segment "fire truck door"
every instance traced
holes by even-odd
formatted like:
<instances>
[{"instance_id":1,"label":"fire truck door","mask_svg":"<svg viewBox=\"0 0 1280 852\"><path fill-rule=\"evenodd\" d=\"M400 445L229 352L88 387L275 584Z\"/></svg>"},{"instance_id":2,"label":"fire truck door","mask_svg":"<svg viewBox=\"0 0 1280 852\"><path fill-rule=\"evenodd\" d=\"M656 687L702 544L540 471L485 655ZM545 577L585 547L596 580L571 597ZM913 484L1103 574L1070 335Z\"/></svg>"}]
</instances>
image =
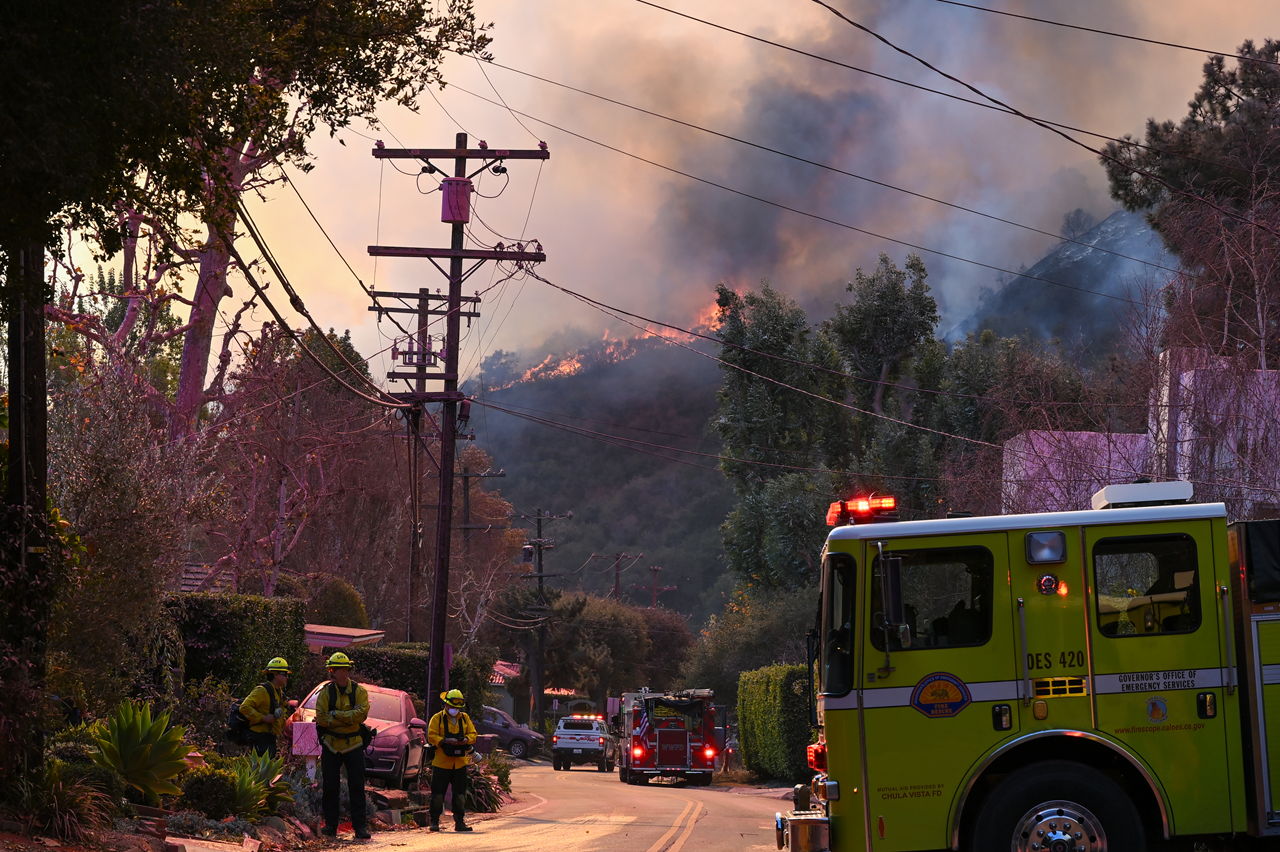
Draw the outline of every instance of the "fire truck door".
<instances>
[{"instance_id":1,"label":"fire truck door","mask_svg":"<svg viewBox=\"0 0 1280 852\"><path fill-rule=\"evenodd\" d=\"M1024 657L1018 664L1025 667L1026 685L1020 684L1019 695L1027 692L1030 699L1016 702L1023 733L1050 730L1090 730L1093 726L1093 706L1089 686L1088 651L1082 547L1078 528L1044 528L1010 533L1012 603L1019 651Z\"/></svg>"},{"instance_id":2,"label":"fire truck door","mask_svg":"<svg viewBox=\"0 0 1280 852\"><path fill-rule=\"evenodd\" d=\"M969 770L994 744L1017 733L1017 713L1005 714L1001 710L1016 703L1017 688L1008 578L1007 536L1006 532L867 542L868 581L864 589L864 633L860 685L866 761L866 789L872 849L880 851L950 848L949 813ZM900 558L901 589L909 636L884 628L881 547L885 560ZM1009 718L1009 730L993 723L1000 717Z\"/></svg>"},{"instance_id":3,"label":"fire truck door","mask_svg":"<svg viewBox=\"0 0 1280 852\"><path fill-rule=\"evenodd\" d=\"M1224 703L1224 623L1216 592L1211 521L1087 527L1084 535L1091 581L1091 644L1098 731L1125 744L1148 764L1169 799L1174 834L1232 832L1232 798L1244 794L1228 771L1228 741Z\"/></svg>"}]
</instances>

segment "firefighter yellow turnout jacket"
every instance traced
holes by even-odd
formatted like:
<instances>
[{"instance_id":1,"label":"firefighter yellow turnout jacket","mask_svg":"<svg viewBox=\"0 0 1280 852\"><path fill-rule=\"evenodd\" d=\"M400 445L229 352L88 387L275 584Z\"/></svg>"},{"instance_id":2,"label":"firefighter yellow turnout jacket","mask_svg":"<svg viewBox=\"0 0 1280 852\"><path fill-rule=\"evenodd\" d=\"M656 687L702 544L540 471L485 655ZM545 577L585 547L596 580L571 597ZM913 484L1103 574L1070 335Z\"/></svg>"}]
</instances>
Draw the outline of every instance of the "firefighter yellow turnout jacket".
<instances>
[{"instance_id":1,"label":"firefighter yellow turnout jacket","mask_svg":"<svg viewBox=\"0 0 1280 852\"><path fill-rule=\"evenodd\" d=\"M459 712L457 717L451 718L442 710L433 716L429 724L427 736L429 744L437 746L431 765L445 769L454 769L468 765L472 761L469 754L453 757L446 755L440 745L446 736L456 739L460 737L465 743L474 745L478 733L466 712Z\"/></svg>"},{"instance_id":2,"label":"firefighter yellow turnout jacket","mask_svg":"<svg viewBox=\"0 0 1280 852\"><path fill-rule=\"evenodd\" d=\"M370 706L366 689L354 681L350 681L345 691L328 684L322 687L317 698L315 720L318 727L328 729L320 734L323 745L331 751L340 754L362 747L362 739L360 735L360 726L368 717ZM330 706L330 697L337 688L335 705Z\"/></svg>"},{"instance_id":3,"label":"firefighter yellow turnout jacket","mask_svg":"<svg viewBox=\"0 0 1280 852\"><path fill-rule=\"evenodd\" d=\"M284 707L285 702L283 692L270 683L256 685L240 706L240 711L250 723L251 731L279 736L283 731L287 710L277 718L271 715L273 700L276 708Z\"/></svg>"}]
</instances>

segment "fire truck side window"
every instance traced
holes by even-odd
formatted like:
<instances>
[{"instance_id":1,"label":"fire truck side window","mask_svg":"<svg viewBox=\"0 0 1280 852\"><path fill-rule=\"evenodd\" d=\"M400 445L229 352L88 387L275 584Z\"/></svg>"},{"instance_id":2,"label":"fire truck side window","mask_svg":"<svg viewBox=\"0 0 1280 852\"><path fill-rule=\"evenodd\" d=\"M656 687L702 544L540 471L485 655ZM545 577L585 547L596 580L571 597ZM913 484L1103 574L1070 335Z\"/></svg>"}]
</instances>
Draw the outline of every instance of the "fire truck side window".
<instances>
[{"instance_id":1,"label":"fire truck side window","mask_svg":"<svg viewBox=\"0 0 1280 852\"><path fill-rule=\"evenodd\" d=\"M1097 593L1096 605L1099 632L1116 637L1194 632L1201 624L1201 611L1195 543L1189 535L1174 535L1101 539L1093 548L1093 554Z\"/></svg>"},{"instance_id":2,"label":"fire truck side window","mask_svg":"<svg viewBox=\"0 0 1280 852\"><path fill-rule=\"evenodd\" d=\"M889 651L911 651L945 647L984 645L991 638L994 560L990 551L983 547L964 547L885 551L885 555L901 557L901 583L905 614L911 635L910 648L903 648L897 635L889 635ZM884 650L885 632L877 627L882 623L879 560L877 555L873 563L871 641L876 650Z\"/></svg>"},{"instance_id":3,"label":"fire truck side window","mask_svg":"<svg viewBox=\"0 0 1280 852\"><path fill-rule=\"evenodd\" d=\"M823 595L822 636L821 691L829 695L845 695L853 686L853 637L855 614L855 601L856 568L854 560L847 554L828 554Z\"/></svg>"}]
</instances>

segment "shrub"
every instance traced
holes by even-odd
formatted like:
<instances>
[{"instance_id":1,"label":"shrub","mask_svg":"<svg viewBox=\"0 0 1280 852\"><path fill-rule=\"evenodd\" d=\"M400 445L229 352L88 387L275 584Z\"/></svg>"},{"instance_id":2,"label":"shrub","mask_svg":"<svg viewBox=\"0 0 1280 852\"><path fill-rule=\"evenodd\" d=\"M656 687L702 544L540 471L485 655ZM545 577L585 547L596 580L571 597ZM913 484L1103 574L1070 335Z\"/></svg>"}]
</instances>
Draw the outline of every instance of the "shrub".
<instances>
[{"instance_id":1,"label":"shrub","mask_svg":"<svg viewBox=\"0 0 1280 852\"><path fill-rule=\"evenodd\" d=\"M268 792L267 784L262 781L256 768L249 760L250 755L244 755L232 761L231 768L235 782L235 789L230 812L248 819L253 819L259 816L264 809Z\"/></svg>"},{"instance_id":2,"label":"shrub","mask_svg":"<svg viewBox=\"0 0 1280 852\"><path fill-rule=\"evenodd\" d=\"M307 602L307 619L311 623L351 628L368 629L369 619L363 598L352 585L340 577L330 576L319 584Z\"/></svg>"},{"instance_id":3,"label":"shrub","mask_svg":"<svg viewBox=\"0 0 1280 852\"><path fill-rule=\"evenodd\" d=\"M475 813L494 813L500 809L502 802L502 791L496 778L484 772L481 764L473 763L468 765L468 810Z\"/></svg>"},{"instance_id":4,"label":"shrub","mask_svg":"<svg viewBox=\"0 0 1280 852\"><path fill-rule=\"evenodd\" d=\"M354 679L378 684L389 688L398 689L429 700L428 679L429 652L426 643L397 643L385 645L354 648L347 651L355 668ZM460 689L467 698L466 712L474 718L481 718L483 705L489 702L489 684L495 657L490 653L483 653L468 657L455 657L450 672L450 687Z\"/></svg>"},{"instance_id":5,"label":"shrub","mask_svg":"<svg viewBox=\"0 0 1280 852\"><path fill-rule=\"evenodd\" d=\"M512 789L511 784L511 772L512 764L503 752L495 750L480 762L480 768L485 774L493 776L499 788L506 793L510 793Z\"/></svg>"},{"instance_id":6,"label":"shrub","mask_svg":"<svg viewBox=\"0 0 1280 852\"><path fill-rule=\"evenodd\" d=\"M210 675L198 682L190 681L186 683L182 700L176 702L171 712L173 723L182 725L186 729L188 742L198 746L202 752L206 751L208 742L216 744L223 742L228 710L233 700L239 696L233 694L228 684Z\"/></svg>"},{"instance_id":7,"label":"shrub","mask_svg":"<svg viewBox=\"0 0 1280 852\"><path fill-rule=\"evenodd\" d=\"M257 837L257 830L251 823L239 818L223 821L207 819L203 814L192 811L183 811L166 817L166 827L169 834L193 837L217 839L237 839L246 835Z\"/></svg>"},{"instance_id":8,"label":"shrub","mask_svg":"<svg viewBox=\"0 0 1280 852\"><path fill-rule=\"evenodd\" d=\"M93 756L96 763L117 772L129 785L146 794L149 801L159 805L159 794L175 795L181 791L168 780L186 768L185 758L191 749L183 740L183 727L169 727L169 717L166 712L153 721L149 704L127 701L121 703L108 719L107 729L96 741L100 750Z\"/></svg>"},{"instance_id":9,"label":"shrub","mask_svg":"<svg viewBox=\"0 0 1280 852\"><path fill-rule=\"evenodd\" d=\"M19 820L30 833L50 834L67 840L83 840L87 831L105 827L109 821L110 802L104 793L68 772L66 765L56 760L47 760L42 775L35 779L21 777L16 781L13 796L8 796L3 808Z\"/></svg>"},{"instance_id":10,"label":"shrub","mask_svg":"<svg viewBox=\"0 0 1280 852\"><path fill-rule=\"evenodd\" d=\"M228 770L206 766L195 768L184 776L181 783L182 801L185 806L209 818L218 819L233 814L237 789L236 775Z\"/></svg>"},{"instance_id":11,"label":"shrub","mask_svg":"<svg viewBox=\"0 0 1280 852\"><path fill-rule=\"evenodd\" d=\"M280 805L280 814L305 820L321 814L321 801L322 789L319 781L311 779L302 768L287 770L280 782L288 785L292 792L292 797Z\"/></svg>"},{"instance_id":12,"label":"shrub","mask_svg":"<svg viewBox=\"0 0 1280 852\"><path fill-rule=\"evenodd\" d=\"M253 596L192 593L171 595L166 603L180 630L186 649L186 676L188 680L203 680L210 675L229 684L233 695L244 696L262 679L261 670L268 660L281 655L296 666L300 664L308 652L305 642L305 602L295 598L265 598Z\"/></svg>"},{"instance_id":13,"label":"shrub","mask_svg":"<svg viewBox=\"0 0 1280 852\"><path fill-rule=\"evenodd\" d=\"M268 813L275 814L282 804L293 801L293 789L282 777L283 762L282 758L274 758L252 751L238 760L246 761L250 771L262 785L265 791L263 806Z\"/></svg>"},{"instance_id":14,"label":"shrub","mask_svg":"<svg viewBox=\"0 0 1280 852\"><path fill-rule=\"evenodd\" d=\"M120 775L113 770L91 762L87 764L68 764L65 770L68 776L102 792L109 801L109 810L114 814L120 813L131 789Z\"/></svg>"},{"instance_id":15,"label":"shrub","mask_svg":"<svg viewBox=\"0 0 1280 852\"><path fill-rule=\"evenodd\" d=\"M808 673L803 665L775 665L743 673L739 679L738 694L739 743L744 764L747 769L767 777L793 781L806 780L811 773L807 766L806 746L813 741L806 692L808 685Z\"/></svg>"}]
</instances>

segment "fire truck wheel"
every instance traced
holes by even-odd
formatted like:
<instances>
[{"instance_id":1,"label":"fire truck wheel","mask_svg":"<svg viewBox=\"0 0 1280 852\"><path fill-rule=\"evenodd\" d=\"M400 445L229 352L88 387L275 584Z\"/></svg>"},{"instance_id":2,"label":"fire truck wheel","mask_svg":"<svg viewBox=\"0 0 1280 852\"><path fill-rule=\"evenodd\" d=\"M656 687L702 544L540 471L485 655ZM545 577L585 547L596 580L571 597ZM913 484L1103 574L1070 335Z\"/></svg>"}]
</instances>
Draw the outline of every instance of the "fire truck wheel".
<instances>
[{"instance_id":1,"label":"fire truck wheel","mask_svg":"<svg viewBox=\"0 0 1280 852\"><path fill-rule=\"evenodd\" d=\"M629 770L624 766L620 768L618 773L620 782L626 784L631 783Z\"/></svg>"},{"instance_id":2,"label":"fire truck wheel","mask_svg":"<svg viewBox=\"0 0 1280 852\"><path fill-rule=\"evenodd\" d=\"M1027 766L1010 774L997 785L985 802L975 824L972 848L976 850L1011 849L1015 852L1042 850L1049 852L1101 852L1121 850L1125 852L1145 852L1145 839L1140 818L1124 789L1102 773L1077 763L1066 761L1047 761Z\"/></svg>"}]
</instances>

